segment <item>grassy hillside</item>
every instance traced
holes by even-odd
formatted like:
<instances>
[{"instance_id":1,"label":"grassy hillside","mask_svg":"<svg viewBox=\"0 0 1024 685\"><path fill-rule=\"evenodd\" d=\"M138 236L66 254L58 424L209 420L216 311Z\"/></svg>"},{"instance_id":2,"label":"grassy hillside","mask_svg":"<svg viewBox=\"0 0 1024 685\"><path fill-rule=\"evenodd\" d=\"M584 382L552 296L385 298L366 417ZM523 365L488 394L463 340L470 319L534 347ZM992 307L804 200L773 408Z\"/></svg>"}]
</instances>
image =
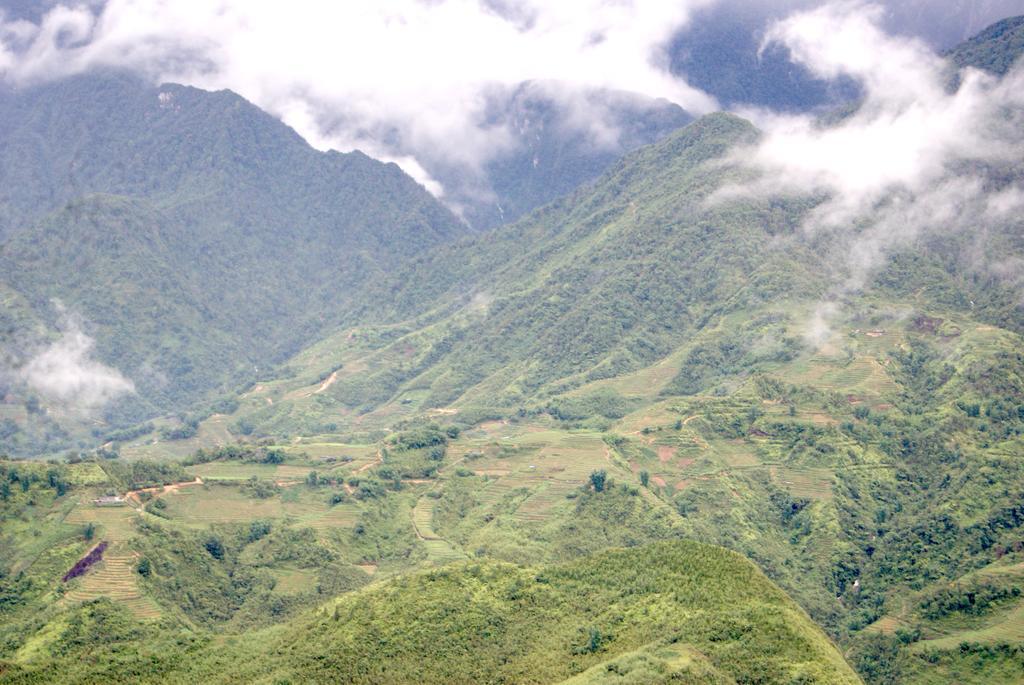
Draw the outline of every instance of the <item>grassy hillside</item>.
<instances>
[{"instance_id":1,"label":"grassy hillside","mask_svg":"<svg viewBox=\"0 0 1024 685\"><path fill-rule=\"evenodd\" d=\"M286 680L308 682L509 682L556 683L579 674L580 682L592 682L601 668L637 682L638 673L654 670L662 682L856 683L860 682L826 638L788 598L738 555L694 543L679 542L608 552L567 564L533 568L488 562L469 562L382 583L327 605L313 614L237 642L163 641L163 655L150 643L141 654L133 646L149 635L103 604L88 605L66 617L62 636L60 627L31 657L0 672L0 681L14 683L40 677L56 682L138 673L141 682L183 682L198 678L213 682L279 682ZM71 631L86 638L76 644L67 639Z\"/></svg>"}]
</instances>

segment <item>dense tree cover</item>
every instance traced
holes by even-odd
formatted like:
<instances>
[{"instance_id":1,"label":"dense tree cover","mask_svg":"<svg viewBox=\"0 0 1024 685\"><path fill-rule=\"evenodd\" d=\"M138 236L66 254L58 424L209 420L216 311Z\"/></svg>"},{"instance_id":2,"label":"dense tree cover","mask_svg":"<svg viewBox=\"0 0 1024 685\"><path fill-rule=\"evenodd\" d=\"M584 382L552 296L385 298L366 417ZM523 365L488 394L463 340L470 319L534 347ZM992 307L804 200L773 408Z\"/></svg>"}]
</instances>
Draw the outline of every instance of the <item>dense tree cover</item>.
<instances>
[{"instance_id":1,"label":"dense tree cover","mask_svg":"<svg viewBox=\"0 0 1024 685\"><path fill-rule=\"evenodd\" d=\"M264 446L256 446L245 444L230 444L208 449L201 448L183 462L186 465L202 464L217 461L240 461L248 463L280 464L284 462L286 458L284 451L278 448L272 448Z\"/></svg>"},{"instance_id":2,"label":"dense tree cover","mask_svg":"<svg viewBox=\"0 0 1024 685\"><path fill-rule=\"evenodd\" d=\"M1007 73L1011 67L1024 53L1024 15L1005 19L994 24L975 36L947 52L947 57L958 67L970 66L1001 75Z\"/></svg>"},{"instance_id":3,"label":"dense tree cover","mask_svg":"<svg viewBox=\"0 0 1024 685\"><path fill-rule=\"evenodd\" d=\"M0 89L0 135L6 155L0 166L0 183L8 190L0 200L0 290L11 305L0 317L0 341L17 364L39 346L61 315L52 302L83 318L86 333L96 338L96 356L133 379L137 393L108 410L107 421L132 424L156 412L185 407L216 391L231 390L313 338L340 315L374 279L403 260L464 230L448 211L394 165L386 165L360 154L318 153L282 123L228 91L210 92L173 85L154 87L122 74L83 75L35 87ZM72 438L55 432L48 413L33 415L20 434L8 435L3 443L23 451L67 446ZM63 428L82 438L92 437L73 423Z\"/></svg>"},{"instance_id":4,"label":"dense tree cover","mask_svg":"<svg viewBox=\"0 0 1024 685\"><path fill-rule=\"evenodd\" d=\"M185 471L180 463L172 462L140 459L131 461L108 461L103 464L104 469L113 484L122 491L166 485L192 479Z\"/></svg>"}]
</instances>

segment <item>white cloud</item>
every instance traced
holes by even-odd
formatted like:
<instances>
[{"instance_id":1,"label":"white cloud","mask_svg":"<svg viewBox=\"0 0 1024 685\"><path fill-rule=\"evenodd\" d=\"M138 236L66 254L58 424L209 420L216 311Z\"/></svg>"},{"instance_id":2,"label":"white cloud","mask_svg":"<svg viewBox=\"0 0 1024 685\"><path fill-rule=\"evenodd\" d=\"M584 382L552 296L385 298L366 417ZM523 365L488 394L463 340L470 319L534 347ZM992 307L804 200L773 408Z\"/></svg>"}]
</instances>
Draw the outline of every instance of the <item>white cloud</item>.
<instances>
[{"instance_id":1,"label":"white cloud","mask_svg":"<svg viewBox=\"0 0 1024 685\"><path fill-rule=\"evenodd\" d=\"M94 410L125 394L135 393L134 384L117 370L90 358L94 340L82 331L77 319L69 317L65 322L61 338L32 357L19 372L22 380L32 389L48 399L82 411Z\"/></svg>"},{"instance_id":2,"label":"white cloud","mask_svg":"<svg viewBox=\"0 0 1024 685\"><path fill-rule=\"evenodd\" d=\"M317 146L343 150L359 148L376 157L395 160L425 183L431 183L414 156L428 155L473 169L509 144L508 132L483 125L488 88L538 80L569 84L574 88L612 88L665 98L697 113L713 109L714 101L668 73L667 60L658 50L687 20L694 9L715 0L582 0L555 2L540 0L393 0L329 3L313 0L110 0L103 9L57 7L46 14L38 26L7 23L0 32L0 70L13 81L53 78L105 65L129 67L159 80L172 80L207 88L230 88L281 118Z\"/></svg>"},{"instance_id":3,"label":"white cloud","mask_svg":"<svg viewBox=\"0 0 1024 685\"><path fill-rule=\"evenodd\" d=\"M973 230L979 217L1007 216L1020 204L1021 190L1013 187L996 189L986 169L1019 159L1024 153L1024 129L1020 107L1024 104L1024 70L1020 66L1001 79L972 69L962 71L959 89L950 88L951 67L919 41L887 35L880 27L883 16L882 6L849 0L798 13L772 26L765 40L783 43L797 60L822 77L850 76L863 85L864 99L857 111L828 126L810 116L779 117L763 112L752 114L766 133L755 147L737 152L732 160L761 172L757 180L746 189L729 188L727 193L796 194L818 193L828 198L809 215L804 227L808 232L832 231L846 263L847 288L859 288L889 254L927 232Z\"/></svg>"}]
</instances>

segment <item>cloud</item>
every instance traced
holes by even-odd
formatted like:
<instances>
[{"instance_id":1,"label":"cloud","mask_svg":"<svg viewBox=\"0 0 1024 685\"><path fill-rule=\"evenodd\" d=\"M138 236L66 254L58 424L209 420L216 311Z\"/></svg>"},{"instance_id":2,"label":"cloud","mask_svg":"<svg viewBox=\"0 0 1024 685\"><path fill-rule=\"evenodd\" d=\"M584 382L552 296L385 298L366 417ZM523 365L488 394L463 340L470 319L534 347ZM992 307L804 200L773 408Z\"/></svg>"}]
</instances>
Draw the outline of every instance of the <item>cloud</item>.
<instances>
[{"instance_id":1,"label":"cloud","mask_svg":"<svg viewBox=\"0 0 1024 685\"><path fill-rule=\"evenodd\" d=\"M106 366L90 357L95 341L82 331L79 321L74 317L65 317L61 338L36 354L19 370L20 378L33 390L48 399L81 411L95 410L124 395L136 392L134 384L116 369Z\"/></svg>"},{"instance_id":2,"label":"cloud","mask_svg":"<svg viewBox=\"0 0 1024 685\"><path fill-rule=\"evenodd\" d=\"M1011 219L1023 196L996 171L1024 155L1024 69L1019 66L1001 79L971 68L961 72L959 87L953 89L951 67L920 41L888 35L881 28L884 12L880 5L854 1L836 2L788 17L770 27L765 42L779 42L789 49L794 59L822 78L853 77L863 86L864 97L857 110L829 125L809 116L778 116L764 112L749 112L766 133L755 147L735 152L733 161L759 172L757 179L745 189L727 188L721 197L738 193L812 195L826 198L808 216L802 228L811 235L825 234L833 238L845 264L845 290L859 288L892 252L931 232L975 231L979 217Z\"/></svg>"},{"instance_id":3,"label":"cloud","mask_svg":"<svg viewBox=\"0 0 1024 685\"><path fill-rule=\"evenodd\" d=\"M670 74L661 47L687 22L693 10L715 0L580 0L553 3L540 0L389 0L367 3L297 0L287 3L253 0L111 0L103 8L55 7L37 24L10 21L0 26L0 69L8 80L19 82L55 78L103 66L128 67L153 77L208 88L229 88L280 117L316 146L345 151L358 148L379 158L396 161L429 186L422 159L428 156L475 169L511 144L507 131L485 123L488 89L531 81L561 83L572 89L601 88L620 89L669 100L697 113L715 108L714 100Z\"/></svg>"}]
</instances>

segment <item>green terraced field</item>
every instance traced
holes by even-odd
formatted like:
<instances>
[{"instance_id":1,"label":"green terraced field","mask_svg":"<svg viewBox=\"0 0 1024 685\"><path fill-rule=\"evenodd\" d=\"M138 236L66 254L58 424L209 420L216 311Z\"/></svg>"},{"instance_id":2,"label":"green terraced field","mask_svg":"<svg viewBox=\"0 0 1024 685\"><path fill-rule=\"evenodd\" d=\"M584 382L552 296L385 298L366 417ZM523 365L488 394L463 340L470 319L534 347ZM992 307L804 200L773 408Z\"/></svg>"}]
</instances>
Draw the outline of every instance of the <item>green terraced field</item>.
<instances>
[{"instance_id":1,"label":"green terraced field","mask_svg":"<svg viewBox=\"0 0 1024 685\"><path fill-rule=\"evenodd\" d=\"M801 469L782 467L771 467L770 471L774 482L781 487L789 491L795 496L815 500L828 500L832 499L833 472L827 469Z\"/></svg>"},{"instance_id":2,"label":"green terraced field","mask_svg":"<svg viewBox=\"0 0 1024 685\"><path fill-rule=\"evenodd\" d=\"M284 595L295 594L315 588L317 578L315 573L311 571L300 569L287 568L283 569L274 569L272 572L276 581L273 590L274 594L280 594Z\"/></svg>"},{"instance_id":3,"label":"green terraced field","mask_svg":"<svg viewBox=\"0 0 1024 685\"><path fill-rule=\"evenodd\" d=\"M427 540L423 540L422 544L427 553L428 559L431 563L440 565L468 558L465 554L457 549L447 541L440 539L431 539Z\"/></svg>"},{"instance_id":4,"label":"green terraced field","mask_svg":"<svg viewBox=\"0 0 1024 685\"><path fill-rule=\"evenodd\" d=\"M1024 642L1024 601L1008 611L1000 612L983 626L976 628L954 632L950 634L939 638L922 640L914 645L915 652L930 648L945 650L954 650L963 642L979 643L992 645L1006 643L1012 644Z\"/></svg>"},{"instance_id":5,"label":"green terraced field","mask_svg":"<svg viewBox=\"0 0 1024 685\"><path fill-rule=\"evenodd\" d=\"M329 526L330 518L325 524L322 518L330 512L326 502L327 491L306 491L302 485L290 486L297 489L297 496L291 496L286 492L264 499L249 496L233 485L211 485L183 488L162 496L167 505L165 512L172 521L193 527L201 527L216 523L248 522L255 519L280 519L288 517L298 525L315 525L317 521Z\"/></svg>"},{"instance_id":6,"label":"green terraced field","mask_svg":"<svg viewBox=\"0 0 1024 685\"><path fill-rule=\"evenodd\" d=\"M423 496L417 502L412 511L412 518L413 524L419 537L424 540L436 540L441 538L434 532L432 522L435 504L435 500L427 496Z\"/></svg>"},{"instance_id":7,"label":"green terraced field","mask_svg":"<svg viewBox=\"0 0 1024 685\"><path fill-rule=\"evenodd\" d=\"M100 527L95 538L106 540L111 543L123 542L135 534L134 524L138 517L138 513L131 506L105 507L98 507L88 502L92 495L86 495L83 499L68 515L65 520L66 523L82 525L92 523Z\"/></svg>"},{"instance_id":8,"label":"green terraced field","mask_svg":"<svg viewBox=\"0 0 1024 685\"><path fill-rule=\"evenodd\" d=\"M303 524L322 532L334 529L352 529L359 517L359 507L353 504L338 504L331 507L321 515L306 519Z\"/></svg>"},{"instance_id":9,"label":"green terraced field","mask_svg":"<svg viewBox=\"0 0 1024 685\"><path fill-rule=\"evenodd\" d=\"M288 481L296 481L303 480L315 467L284 464L271 464L249 463L229 461L215 461L202 464L198 464L187 468L188 472L201 477L204 480L246 480L253 477L263 480Z\"/></svg>"},{"instance_id":10,"label":"green terraced field","mask_svg":"<svg viewBox=\"0 0 1024 685\"><path fill-rule=\"evenodd\" d=\"M101 561L90 569L84 576L74 579L70 583L71 589L65 596L65 600L72 603L88 601L102 597L106 597L124 605L139 619L151 619L160 617L160 606L141 591L135 569L137 557L122 544L113 544L105 552Z\"/></svg>"}]
</instances>

